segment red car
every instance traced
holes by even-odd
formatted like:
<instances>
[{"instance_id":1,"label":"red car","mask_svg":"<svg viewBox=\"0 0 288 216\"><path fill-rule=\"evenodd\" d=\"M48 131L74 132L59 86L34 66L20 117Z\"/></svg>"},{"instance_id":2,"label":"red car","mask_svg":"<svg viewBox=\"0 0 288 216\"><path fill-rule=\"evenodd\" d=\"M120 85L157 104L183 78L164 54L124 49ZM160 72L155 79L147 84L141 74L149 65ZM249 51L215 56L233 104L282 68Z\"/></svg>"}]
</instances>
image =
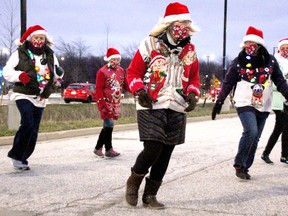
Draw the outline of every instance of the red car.
<instances>
[{"instance_id":1,"label":"red car","mask_svg":"<svg viewBox=\"0 0 288 216\"><path fill-rule=\"evenodd\" d=\"M87 103L95 102L96 94L96 88L95 84L87 83L72 83L74 84L70 84L64 91L63 97L65 102L65 103L69 103L72 101L76 101L80 102Z\"/></svg>"}]
</instances>

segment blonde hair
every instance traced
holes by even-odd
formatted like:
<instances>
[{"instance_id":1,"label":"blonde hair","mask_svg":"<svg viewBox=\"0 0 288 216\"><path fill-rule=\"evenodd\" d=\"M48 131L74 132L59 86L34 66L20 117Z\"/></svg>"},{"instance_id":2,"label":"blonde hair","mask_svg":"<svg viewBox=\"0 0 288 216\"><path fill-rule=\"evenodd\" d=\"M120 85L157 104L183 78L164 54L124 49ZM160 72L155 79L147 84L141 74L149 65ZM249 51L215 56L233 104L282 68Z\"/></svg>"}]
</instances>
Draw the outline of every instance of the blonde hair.
<instances>
[{"instance_id":1,"label":"blonde hair","mask_svg":"<svg viewBox=\"0 0 288 216\"><path fill-rule=\"evenodd\" d=\"M173 22L167 23L158 23L151 31L149 35L152 36L156 37L160 35L166 31L174 22L181 22L182 21L173 21ZM200 30L197 26L192 24L192 21L191 24L188 28L190 32L189 33L190 37L191 36L195 33L200 31Z\"/></svg>"}]
</instances>

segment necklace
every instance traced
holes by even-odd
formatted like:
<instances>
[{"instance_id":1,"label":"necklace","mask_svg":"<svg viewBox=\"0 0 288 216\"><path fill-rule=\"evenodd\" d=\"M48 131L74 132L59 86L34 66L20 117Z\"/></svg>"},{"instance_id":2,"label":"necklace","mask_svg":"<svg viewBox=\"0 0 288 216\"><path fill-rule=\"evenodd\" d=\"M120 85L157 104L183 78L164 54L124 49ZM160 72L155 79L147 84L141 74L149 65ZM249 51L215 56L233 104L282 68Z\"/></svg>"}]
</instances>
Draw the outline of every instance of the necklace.
<instances>
[{"instance_id":1,"label":"necklace","mask_svg":"<svg viewBox=\"0 0 288 216\"><path fill-rule=\"evenodd\" d=\"M27 50L28 54L32 62L35 64L35 57L33 53L28 49Z\"/></svg>"}]
</instances>

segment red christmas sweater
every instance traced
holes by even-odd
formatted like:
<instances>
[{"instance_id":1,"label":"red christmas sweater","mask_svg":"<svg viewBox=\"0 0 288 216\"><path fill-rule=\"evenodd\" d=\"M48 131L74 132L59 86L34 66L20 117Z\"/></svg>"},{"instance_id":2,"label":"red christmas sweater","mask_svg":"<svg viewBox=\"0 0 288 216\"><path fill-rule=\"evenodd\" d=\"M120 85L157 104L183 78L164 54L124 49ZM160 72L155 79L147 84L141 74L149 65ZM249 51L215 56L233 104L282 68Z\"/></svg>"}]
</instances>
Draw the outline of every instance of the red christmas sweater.
<instances>
[{"instance_id":1,"label":"red christmas sweater","mask_svg":"<svg viewBox=\"0 0 288 216\"><path fill-rule=\"evenodd\" d=\"M128 87L126 74L124 69L118 65L116 68L110 68L107 64L98 70L96 77L96 101L101 115L101 119L114 118L112 119L117 120L121 112L120 108L121 96L123 90L130 91Z\"/></svg>"},{"instance_id":2,"label":"red christmas sweater","mask_svg":"<svg viewBox=\"0 0 288 216\"><path fill-rule=\"evenodd\" d=\"M155 101L153 104L153 109L171 109L180 112L185 112L184 109L189 105L185 102L185 98L190 92L194 92L198 97L200 94L200 85L199 64L194 45L189 42L186 46L192 47L192 49L187 51L185 47L183 48L182 52L175 54L164 44L158 41L155 47L161 47L155 51L165 56L166 61L164 70L161 70L161 73L157 73L157 71L153 71L149 66L152 48L150 39L147 36L141 43L132 61L127 70L127 77L130 89L133 94L140 89L145 89L152 97ZM145 108L136 103L136 109L145 109ZM157 79L159 75L163 75L162 79ZM184 51L188 53L181 53Z\"/></svg>"}]
</instances>

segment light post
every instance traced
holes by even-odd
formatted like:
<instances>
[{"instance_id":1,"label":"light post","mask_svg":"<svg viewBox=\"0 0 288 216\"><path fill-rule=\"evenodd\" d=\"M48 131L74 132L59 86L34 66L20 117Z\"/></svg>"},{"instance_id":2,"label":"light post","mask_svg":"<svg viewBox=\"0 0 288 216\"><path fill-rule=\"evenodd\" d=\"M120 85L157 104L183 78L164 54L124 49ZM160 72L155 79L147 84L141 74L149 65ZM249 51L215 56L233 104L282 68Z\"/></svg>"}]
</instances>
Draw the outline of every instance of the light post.
<instances>
[{"instance_id":1,"label":"light post","mask_svg":"<svg viewBox=\"0 0 288 216\"><path fill-rule=\"evenodd\" d=\"M223 53L222 70L222 74L223 80L224 80L226 73L227 68L226 67L226 32L227 16L227 0L224 0L224 19L223 36Z\"/></svg>"},{"instance_id":2,"label":"light post","mask_svg":"<svg viewBox=\"0 0 288 216\"><path fill-rule=\"evenodd\" d=\"M203 58L206 58L207 64L207 69L204 80L204 92L205 96L204 98L203 107L205 107L206 102L209 92L211 84L210 85L211 80L210 65L210 60L215 58L213 54L207 54L209 55L204 55Z\"/></svg>"},{"instance_id":3,"label":"light post","mask_svg":"<svg viewBox=\"0 0 288 216\"><path fill-rule=\"evenodd\" d=\"M273 47L273 55L278 51L278 47Z\"/></svg>"},{"instance_id":4,"label":"light post","mask_svg":"<svg viewBox=\"0 0 288 216\"><path fill-rule=\"evenodd\" d=\"M223 25L224 23L223 30L223 54L222 71L222 83L225 78L227 69L226 64L226 33L227 15L227 0L224 0L224 20ZM230 101L227 96L224 102L223 106L222 107L222 111L229 111L230 109Z\"/></svg>"}]
</instances>

